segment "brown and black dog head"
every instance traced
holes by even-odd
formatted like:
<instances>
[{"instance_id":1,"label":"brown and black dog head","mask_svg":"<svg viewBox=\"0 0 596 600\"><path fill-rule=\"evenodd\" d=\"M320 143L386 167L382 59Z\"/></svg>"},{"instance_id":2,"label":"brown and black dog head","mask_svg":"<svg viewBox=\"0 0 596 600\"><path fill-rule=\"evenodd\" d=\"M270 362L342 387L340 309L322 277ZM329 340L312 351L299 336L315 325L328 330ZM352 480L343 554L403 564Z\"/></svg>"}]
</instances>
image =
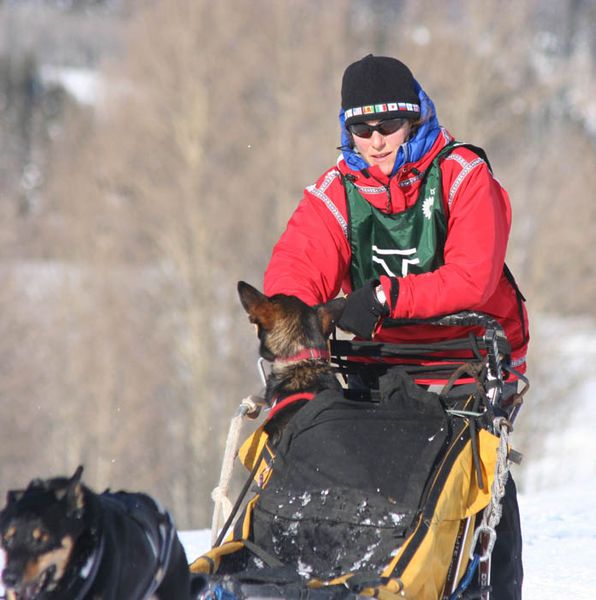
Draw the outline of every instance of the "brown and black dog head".
<instances>
[{"instance_id":1,"label":"brown and black dog head","mask_svg":"<svg viewBox=\"0 0 596 600\"><path fill-rule=\"evenodd\" d=\"M5 551L6 561L1 577L9 600L32 600L55 589L69 564L74 545L83 528L82 517L84 494L80 479L83 468L79 466L71 478L64 477L45 480L33 479L25 490L7 492L7 505L0 513L0 544Z\"/></svg>"},{"instance_id":2,"label":"brown and black dog head","mask_svg":"<svg viewBox=\"0 0 596 600\"><path fill-rule=\"evenodd\" d=\"M240 281L238 285L238 291L242 305L248 314L250 321L256 325L260 344L260 355L267 360L286 359L296 355L306 349L322 350L327 348L327 340L344 308L346 299L338 298L312 308L294 296L279 294L268 297L247 283Z\"/></svg>"}]
</instances>

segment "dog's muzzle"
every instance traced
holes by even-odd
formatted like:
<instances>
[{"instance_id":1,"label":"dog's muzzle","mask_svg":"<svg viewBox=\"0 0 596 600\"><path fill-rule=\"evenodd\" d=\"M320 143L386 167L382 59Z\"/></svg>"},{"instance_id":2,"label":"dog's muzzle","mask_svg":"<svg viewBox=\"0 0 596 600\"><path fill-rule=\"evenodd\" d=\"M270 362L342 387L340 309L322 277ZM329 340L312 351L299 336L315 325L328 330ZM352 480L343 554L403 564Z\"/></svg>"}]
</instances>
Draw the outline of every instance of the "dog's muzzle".
<instances>
[{"instance_id":1,"label":"dog's muzzle","mask_svg":"<svg viewBox=\"0 0 596 600\"><path fill-rule=\"evenodd\" d=\"M10 569L5 569L2 574L2 580L6 590L6 596L7 600L34 600L43 592L55 587L55 583L53 578L56 571L56 565L51 565L32 581L25 583L22 580L22 576L15 571Z\"/></svg>"}]
</instances>

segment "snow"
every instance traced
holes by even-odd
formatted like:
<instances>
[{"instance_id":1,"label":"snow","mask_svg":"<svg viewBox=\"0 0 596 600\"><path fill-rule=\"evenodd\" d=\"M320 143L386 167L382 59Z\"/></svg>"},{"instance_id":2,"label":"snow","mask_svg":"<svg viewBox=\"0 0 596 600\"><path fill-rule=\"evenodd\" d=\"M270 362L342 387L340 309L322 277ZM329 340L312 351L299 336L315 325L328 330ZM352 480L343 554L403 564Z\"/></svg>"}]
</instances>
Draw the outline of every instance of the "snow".
<instances>
[{"instance_id":1,"label":"snow","mask_svg":"<svg viewBox=\"0 0 596 600\"><path fill-rule=\"evenodd\" d=\"M46 85L51 84L60 85L76 99L80 103L86 105L95 105L100 94L101 83L98 73L92 69L88 69L68 67L57 67L49 65L45 65L41 67L40 74L42 82Z\"/></svg>"},{"instance_id":2,"label":"snow","mask_svg":"<svg viewBox=\"0 0 596 600\"><path fill-rule=\"evenodd\" d=\"M524 546L523 552L525 573L524 580L524 600L542 600L552 598L567 598L575 600L591 600L595 597L596 581L596 521L595 517L596 501L596 481L587 479L582 482L578 479L574 484L526 496L520 496L520 505Z\"/></svg>"},{"instance_id":3,"label":"snow","mask_svg":"<svg viewBox=\"0 0 596 600\"><path fill-rule=\"evenodd\" d=\"M532 458L531 478L526 477L526 488L535 491L520 495L520 506L524 544L524 600L550 598L571 598L575 600L594 599L596 586L596 474L596 438L593 427L596 418L596 376L586 380L574 395L575 405L563 427L554 430L547 438L540 458ZM585 357L589 344L582 347ZM592 356L594 342L592 338Z\"/></svg>"},{"instance_id":4,"label":"snow","mask_svg":"<svg viewBox=\"0 0 596 600\"><path fill-rule=\"evenodd\" d=\"M532 456L531 467L524 471L524 485L526 489L538 491L551 485L557 474L564 477L565 485L580 490L590 481L596 481L596 438L594 434L594 423L596 423L596 377L586 381L571 397L564 400L570 408L573 402L573 409L546 438L538 456Z\"/></svg>"},{"instance_id":5,"label":"snow","mask_svg":"<svg viewBox=\"0 0 596 600\"><path fill-rule=\"evenodd\" d=\"M181 541L185 548L186 554L189 562L193 561L203 553L210 549L211 545L211 535L210 530L187 531L179 533Z\"/></svg>"}]
</instances>

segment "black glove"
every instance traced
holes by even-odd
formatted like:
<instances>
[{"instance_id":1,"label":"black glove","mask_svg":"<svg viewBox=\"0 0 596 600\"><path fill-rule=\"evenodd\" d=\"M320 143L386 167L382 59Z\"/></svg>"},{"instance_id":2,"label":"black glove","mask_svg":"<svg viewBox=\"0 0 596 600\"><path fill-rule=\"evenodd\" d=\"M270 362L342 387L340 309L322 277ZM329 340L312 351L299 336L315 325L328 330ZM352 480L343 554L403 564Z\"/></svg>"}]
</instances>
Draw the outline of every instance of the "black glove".
<instances>
[{"instance_id":1,"label":"black glove","mask_svg":"<svg viewBox=\"0 0 596 600\"><path fill-rule=\"evenodd\" d=\"M364 339L371 339L374 330L380 318L385 317L389 315L389 310L387 306L380 303L376 295L375 289L379 284L379 280L372 279L348 295L343 313L337 324L342 329L351 332Z\"/></svg>"}]
</instances>

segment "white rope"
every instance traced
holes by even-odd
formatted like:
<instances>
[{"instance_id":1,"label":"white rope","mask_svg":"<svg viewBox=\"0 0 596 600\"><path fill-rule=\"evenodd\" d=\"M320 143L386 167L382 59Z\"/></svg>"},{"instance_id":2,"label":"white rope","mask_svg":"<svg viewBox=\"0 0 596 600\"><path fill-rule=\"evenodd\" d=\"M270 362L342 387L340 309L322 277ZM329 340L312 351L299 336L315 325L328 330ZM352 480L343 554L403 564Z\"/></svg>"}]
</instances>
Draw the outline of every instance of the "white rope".
<instances>
[{"instance_id":1,"label":"white rope","mask_svg":"<svg viewBox=\"0 0 596 600\"><path fill-rule=\"evenodd\" d=\"M497 460L495 468L495 475L491 490L491 497L489 503L484 511L481 523L475 532L474 541L471 551L471 558L473 558L474 548L480 534L485 533L489 535L489 543L486 549L480 558L481 563L489 559L496 540L496 528L502 516L502 500L505 494L505 488L509 475L508 444L509 434L511 425L507 419L503 417L496 417L494 421L495 430L500 430L500 440L499 447L497 451Z\"/></svg>"},{"instance_id":2,"label":"white rope","mask_svg":"<svg viewBox=\"0 0 596 600\"><path fill-rule=\"evenodd\" d=\"M497 460L495 468L495 475L491 490L491 498L483 513L482 519L474 534L470 552L470 559L474 559L475 548L481 535L488 536L488 541L479 558L480 562L488 562L485 575L485 580L480 581L483 587L487 587L490 583L490 564L491 556L497 537L496 528L502 518L502 500L505 494L505 488L509 475L508 442L512 424L504 417L498 417L493 420L495 431L500 431L500 441L497 453ZM483 600L489 598L489 591L480 596Z\"/></svg>"},{"instance_id":3,"label":"white rope","mask_svg":"<svg viewBox=\"0 0 596 600\"><path fill-rule=\"evenodd\" d=\"M230 514L233 505L229 497L229 487L232 475L235 457L236 458L243 417L248 416L253 418L258 415L262 401L260 398L251 395L243 399L235 415L231 420L226 443L218 486L213 489L211 496L214 503L211 531L211 545L215 544L218 532Z\"/></svg>"}]
</instances>

